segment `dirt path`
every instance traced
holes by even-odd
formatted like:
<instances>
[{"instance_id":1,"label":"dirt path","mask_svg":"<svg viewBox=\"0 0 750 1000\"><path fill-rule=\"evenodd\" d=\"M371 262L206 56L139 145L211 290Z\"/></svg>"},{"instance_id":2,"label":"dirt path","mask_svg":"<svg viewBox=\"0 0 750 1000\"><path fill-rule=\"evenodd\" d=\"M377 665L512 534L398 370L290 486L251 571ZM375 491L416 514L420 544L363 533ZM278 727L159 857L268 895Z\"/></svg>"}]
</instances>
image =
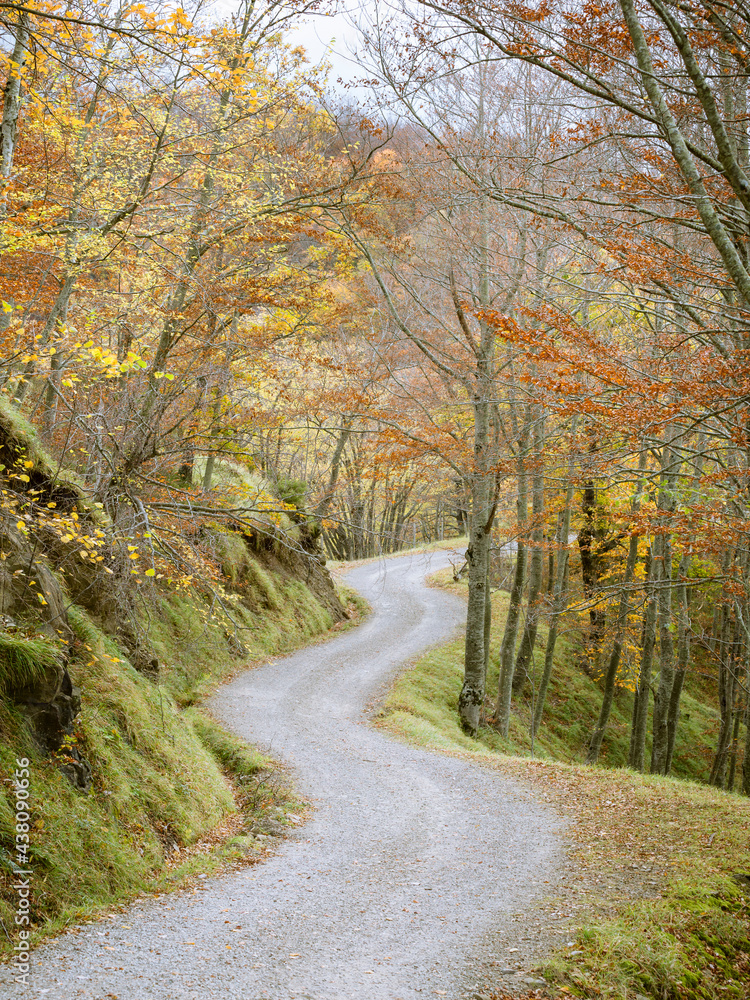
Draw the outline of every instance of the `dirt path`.
<instances>
[{"instance_id":1,"label":"dirt path","mask_svg":"<svg viewBox=\"0 0 750 1000\"><path fill-rule=\"evenodd\" d=\"M424 585L424 576L449 562L445 552L365 564L353 570L346 580L369 600L375 612L363 625L332 640L247 673L220 691L210 707L228 727L292 765L299 788L315 802L314 817L266 863L209 881L201 893L173 895L135 905L126 913L41 947L36 954L31 996L47 991L57 999L118 997L122 1000L262 1000L409 1000L438 994L452 1000L473 995L474 967L485 967L499 937L513 942L513 915L527 908L560 869L564 852L558 817L529 791L481 767L392 741L366 724L365 708L406 660L448 636L466 613L458 599ZM10 983L7 969L2 969L0 983Z\"/></svg>"}]
</instances>

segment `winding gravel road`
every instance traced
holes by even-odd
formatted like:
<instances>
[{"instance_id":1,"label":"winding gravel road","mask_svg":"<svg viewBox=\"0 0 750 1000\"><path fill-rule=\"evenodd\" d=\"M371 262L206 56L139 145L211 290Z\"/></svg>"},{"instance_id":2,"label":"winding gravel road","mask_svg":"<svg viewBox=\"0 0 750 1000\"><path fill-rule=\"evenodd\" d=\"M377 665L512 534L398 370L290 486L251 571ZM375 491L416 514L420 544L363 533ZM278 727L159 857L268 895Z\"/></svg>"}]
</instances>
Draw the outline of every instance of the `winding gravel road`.
<instances>
[{"instance_id":1,"label":"winding gravel road","mask_svg":"<svg viewBox=\"0 0 750 1000\"><path fill-rule=\"evenodd\" d=\"M367 725L366 708L403 664L425 648L447 638L464 616L465 606L451 595L424 586L424 575L448 563L447 553L382 560L354 568L346 580L371 602L375 612L364 624L331 640L246 673L220 691L210 708L228 727L292 765L299 789L315 803L313 818L264 863L207 881L204 889L146 901L41 947L34 955L33 986L17 990L35 995L45 992L58 999L119 997L123 1000L293 1000L409 1000L438 994L452 1000L471 995L475 979L472 959L486 959L501 936L504 948L513 932L512 915L529 906L559 869L564 847L559 819L529 792L488 769L396 742ZM7 967L0 971L0 985L13 982Z\"/></svg>"}]
</instances>

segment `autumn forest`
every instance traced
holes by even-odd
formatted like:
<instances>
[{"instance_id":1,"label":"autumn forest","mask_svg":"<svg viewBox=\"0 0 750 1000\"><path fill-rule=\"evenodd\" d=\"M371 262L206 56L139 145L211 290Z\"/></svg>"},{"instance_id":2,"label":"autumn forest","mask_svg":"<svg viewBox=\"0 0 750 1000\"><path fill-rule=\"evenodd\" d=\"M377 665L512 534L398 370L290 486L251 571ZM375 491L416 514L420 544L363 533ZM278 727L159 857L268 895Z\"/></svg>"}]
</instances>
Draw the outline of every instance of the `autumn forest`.
<instances>
[{"instance_id":1,"label":"autumn forest","mask_svg":"<svg viewBox=\"0 0 750 1000\"><path fill-rule=\"evenodd\" d=\"M215 522L265 529L290 550L315 546L331 560L355 560L467 535L454 573L469 580L464 675L458 710L466 733L492 726L504 737L517 706L531 704L527 725L541 732L559 636L579 670L600 684L599 716L581 756L597 762L619 692L633 692L628 766L658 774L671 772L683 689L700 689L718 710L706 781L750 795L750 143L748 132L750 7L741 2L630 0L579 3L436 0L362 8L355 37L360 79L340 86L324 62L312 65L291 28L315 6L244 0L223 20L216 10L94 0L71 4L0 3L3 78L0 198L0 403L8 421L32 425L53 477L76 487L96 516L86 524L58 497L35 481L34 455L4 447L3 517L10 531L53 537L76 559L101 569L145 599L154 587L213 586L220 602L219 557L205 539ZM490 595L500 589L509 594L505 621L492 620ZM498 640L497 684L487 683L492 635Z\"/></svg>"}]
</instances>

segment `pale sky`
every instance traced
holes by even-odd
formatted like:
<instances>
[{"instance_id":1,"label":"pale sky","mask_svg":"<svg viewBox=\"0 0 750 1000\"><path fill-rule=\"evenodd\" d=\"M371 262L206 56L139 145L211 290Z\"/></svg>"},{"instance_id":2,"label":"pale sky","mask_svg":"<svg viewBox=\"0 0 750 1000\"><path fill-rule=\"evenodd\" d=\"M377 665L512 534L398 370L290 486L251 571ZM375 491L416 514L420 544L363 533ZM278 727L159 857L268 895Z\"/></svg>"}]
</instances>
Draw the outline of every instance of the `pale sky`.
<instances>
[{"instance_id":1,"label":"pale sky","mask_svg":"<svg viewBox=\"0 0 750 1000\"><path fill-rule=\"evenodd\" d=\"M333 15L320 14L299 19L297 29L286 33L288 41L301 45L307 50L310 62L316 65L327 56L332 66L329 77L332 87L340 76L344 81L353 79L362 72L361 67L353 61L349 49L355 44L356 33L345 11L346 6L356 12L362 2L367 4L368 0L353 0L339 3L342 12ZM216 0L212 9L218 18L225 17L238 7L239 0Z\"/></svg>"},{"instance_id":2,"label":"pale sky","mask_svg":"<svg viewBox=\"0 0 750 1000\"><path fill-rule=\"evenodd\" d=\"M330 78L333 85L338 77L349 80L361 73L361 67L353 61L349 49L354 43L357 34L344 12L331 16L313 16L300 23L300 27L290 37L296 42L304 46L308 53L311 62L317 63L327 56L332 64Z\"/></svg>"}]
</instances>

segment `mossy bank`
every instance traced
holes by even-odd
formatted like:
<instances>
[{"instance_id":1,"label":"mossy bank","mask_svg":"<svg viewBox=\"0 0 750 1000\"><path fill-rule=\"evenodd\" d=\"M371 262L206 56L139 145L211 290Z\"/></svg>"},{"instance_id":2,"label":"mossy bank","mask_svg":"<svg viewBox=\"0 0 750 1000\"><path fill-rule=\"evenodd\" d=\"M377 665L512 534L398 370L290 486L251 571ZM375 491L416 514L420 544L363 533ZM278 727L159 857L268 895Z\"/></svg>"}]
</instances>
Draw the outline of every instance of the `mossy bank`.
<instances>
[{"instance_id":1,"label":"mossy bank","mask_svg":"<svg viewBox=\"0 0 750 1000\"><path fill-rule=\"evenodd\" d=\"M81 696L73 731L52 754L41 747L24 712L6 696L0 706L0 770L4 794L0 795L0 916L8 934L3 936L3 948L10 948L16 914L15 874L20 866L16 853L13 777L18 757L30 760L31 924L35 938L80 915L125 899L147 888L179 883L180 873L172 868L181 848L196 842L228 815L244 807L237 789L265 786L266 794L254 796L253 808L273 809L290 796L281 782L268 780L274 765L265 756L226 734L194 704L221 679L264 656L293 650L334 625L334 614L302 583L265 567L258 560L253 571L267 589L273 586L275 605L250 610L245 602L225 612L194 593L155 596L147 629L161 668L149 677L133 668L126 654L84 610L72 604L67 617L74 635L66 670ZM31 651L24 640L17 641L33 670L49 656L52 644L41 639ZM84 762L90 773L86 791L74 785L64 771L74 759ZM219 862L219 854L190 859L186 872ZM7 633L0 655L5 665L19 654Z\"/></svg>"},{"instance_id":2,"label":"mossy bank","mask_svg":"<svg viewBox=\"0 0 750 1000\"><path fill-rule=\"evenodd\" d=\"M229 857L252 857L266 849L258 816L272 813L277 831L286 810L300 810L271 760L228 734L200 710L199 701L223 679L265 657L293 650L349 618L304 522L281 526L265 517L193 525L189 554L202 573L145 572L137 561L155 545L152 530L120 538L102 507L91 507L75 481L62 481L37 445L32 430L7 409L0 413L0 470L4 499L0 539L0 614L0 950L10 954L20 929L29 929L32 942L91 911L123 902L143 891L178 885L190 874L215 868ZM18 759L28 761L29 783L23 811L18 813L15 779ZM26 924L19 922L19 871L31 871ZM223 832L204 849L192 849L220 825ZM160 567L158 551L150 565Z\"/></svg>"}]
</instances>

